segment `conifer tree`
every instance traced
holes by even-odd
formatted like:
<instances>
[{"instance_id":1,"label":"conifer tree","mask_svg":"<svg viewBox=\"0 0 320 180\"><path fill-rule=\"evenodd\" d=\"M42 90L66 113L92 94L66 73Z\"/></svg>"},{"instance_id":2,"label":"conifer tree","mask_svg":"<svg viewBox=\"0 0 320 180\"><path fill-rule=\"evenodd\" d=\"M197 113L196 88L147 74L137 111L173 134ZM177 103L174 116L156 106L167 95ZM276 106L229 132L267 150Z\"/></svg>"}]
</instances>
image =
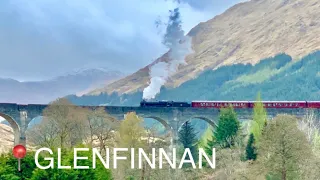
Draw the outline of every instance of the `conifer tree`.
<instances>
[{"instance_id":1,"label":"conifer tree","mask_svg":"<svg viewBox=\"0 0 320 180\"><path fill-rule=\"evenodd\" d=\"M212 150L215 146L216 144L216 140L213 134L212 137L212 138L208 140L207 141L207 146L205 148L206 153L211 156L212 156Z\"/></svg>"},{"instance_id":2,"label":"conifer tree","mask_svg":"<svg viewBox=\"0 0 320 180\"><path fill-rule=\"evenodd\" d=\"M194 128L190 122L188 120L187 122L183 124L180 131L179 132L179 141L182 145L184 149L189 148L194 160L197 160L197 134L194 129Z\"/></svg>"},{"instance_id":3,"label":"conifer tree","mask_svg":"<svg viewBox=\"0 0 320 180\"><path fill-rule=\"evenodd\" d=\"M198 142L198 147L201 148L199 147L203 148L207 148L206 147L208 143L208 142L212 140L212 134L213 128L210 126L208 126L204 133L201 136Z\"/></svg>"},{"instance_id":4,"label":"conifer tree","mask_svg":"<svg viewBox=\"0 0 320 180\"><path fill-rule=\"evenodd\" d=\"M298 129L297 124L298 119L296 117L287 115L278 115L271 121L268 124L265 128L263 133L261 137L261 142L258 147L259 157L257 160L257 164L259 164L261 169L269 174L274 176L273 180L274 179L280 179L284 180L289 179L318 179L316 178L311 178L310 169L316 168L316 165L309 165L312 163L311 159L314 158L311 148L307 141L305 134ZM309 166L311 168L305 168ZM314 173L318 173L318 171Z\"/></svg>"},{"instance_id":5,"label":"conifer tree","mask_svg":"<svg viewBox=\"0 0 320 180\"><path fill-rule=\"evenodd\" d=\"M252 133L254 137L256 143L259 143L262 132L267 123L267 113L262 102L260 91L257 96L256 101L254 105L253 114L253 120L251 126L250 133Z\"/></svg>"},{"instance_id":6,"label":"conifer tree","mask_svg":"<svg viewBox=\"0 0 320 180\"><path fill-rule=\"evenodd\" d=\"M248 143L246 147L246 159L249 160L256 160L257 155L255 146L254 145L255 142L254 135L251 133L249 137Z\"/></svg>"},{"instance_id":7,"label":"conifer tree","mask_svg":"<svg viewBox=\"0 0 320 180\"><path fill-rule=\"evenodd\" d=\"M218 147L226 148L230 147L234 145L234 141L240 128L240 123L234 110L231 106L230 107L221 109L220 112L219 120L218 124L216 128L213 132L213 136L211 141L208 142L208 145L207 150L211 149L215 146L220 146ZM211 151L207 152L210 153L210 152Z\"/></svg>"}]
</instances>

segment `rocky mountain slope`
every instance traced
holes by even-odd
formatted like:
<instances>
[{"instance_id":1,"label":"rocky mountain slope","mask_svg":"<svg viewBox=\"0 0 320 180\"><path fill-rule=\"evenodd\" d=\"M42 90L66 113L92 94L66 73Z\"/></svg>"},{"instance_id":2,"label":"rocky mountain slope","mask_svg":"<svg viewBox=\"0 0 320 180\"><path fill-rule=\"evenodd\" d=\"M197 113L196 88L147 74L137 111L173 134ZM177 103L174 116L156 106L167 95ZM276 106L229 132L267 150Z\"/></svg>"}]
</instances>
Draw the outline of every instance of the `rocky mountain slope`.
<instances>
[{"instance_id":1,"label":"rocky mountain slope","mask_svg":"<svg viewBox=\"0 0 320 180\"><path fill-rule=\"evenodd\" d=\"M124 76L121 72L115 71L107 71L99 69L87 69L76 72L45 81L29 82L21 82L11 79L0 79L0 102L25 103L47 103L59 97L62 97L69 94L76 94L81 95L88 92L93 89L97 88L119 79Z\"/></svg>"},{"instance_id":2,"label":"rocky mountain slope","mask_svg":"<svg viewBox=\"0 0 320 180\"><path fill-rule=\"evenodd\" d=\"M250 63L255 64L260 60L281 53L285 53L289 55L294 59L298 59L308 54L320 49L320 38L318 37L320 33L320 0L253 0L235 5L222 14L215 17L207 22L201 23L191 30L188 35L193 37L192 46L194 53L186 57L187 65L180 66L178 71L171 77L166 86L175 87L186 81L194 78L201 72L207 69L214 69L222 65L241 63ZM111 93L111 92L126 93L141 91L147 86L150 79L149 74L149 68L152 64L141 69L133 74L102 88L100 88L89 93L91 95L96 95L102 92ZM156 60L159 61L169 61L167 54Z\"/></svg>"}]
</instances>

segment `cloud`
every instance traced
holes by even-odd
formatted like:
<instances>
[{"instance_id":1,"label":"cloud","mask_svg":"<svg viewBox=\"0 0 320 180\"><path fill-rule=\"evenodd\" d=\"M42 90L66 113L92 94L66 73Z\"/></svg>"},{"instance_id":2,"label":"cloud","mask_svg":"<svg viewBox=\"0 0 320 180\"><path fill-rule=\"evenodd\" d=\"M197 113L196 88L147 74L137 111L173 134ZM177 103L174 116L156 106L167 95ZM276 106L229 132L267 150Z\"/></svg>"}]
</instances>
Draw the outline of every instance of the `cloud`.
<instances>
[{"instance_id":1,"label":"cloud","mask_svg":"<svg viewBox=\"0 0 320 180\"><path fill-rule=\"evenodd\" d=\"M80 68L86 68L107 67L110 69L121 70L127 73L132 72L148 64L165 52L167 48L161 44L162 36L163 31L156 28L154 23L157 18L167 19L168 11L173 9L179 5L183 22L182 26L186 33L201 21L205 21L213 17L215 12L205 11L197 7L196 1L192 2L178 4L177 2L160 0L66 0L12 0L10 1L0 1L0 77L8 77L23 80L40 80L50 78ZM197 1L200 5L202 1Z\"/></svg>"}]
</instances>

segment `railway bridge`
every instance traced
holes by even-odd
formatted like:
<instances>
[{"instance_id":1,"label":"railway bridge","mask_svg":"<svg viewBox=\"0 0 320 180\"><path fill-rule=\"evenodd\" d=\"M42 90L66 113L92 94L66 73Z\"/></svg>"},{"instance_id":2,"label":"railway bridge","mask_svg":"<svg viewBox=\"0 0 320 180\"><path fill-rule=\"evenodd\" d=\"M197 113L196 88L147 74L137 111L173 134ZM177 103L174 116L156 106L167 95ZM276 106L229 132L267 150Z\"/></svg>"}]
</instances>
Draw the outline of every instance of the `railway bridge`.
<instances>
[{"instance_id":1,"label":"railway bridge","mask_svg":"<svg viewBox=\"0 0 320 180\"><path fill-rule=\"evenodd\" d=\"M219 108L210 108L188 107L139 107L111 106L82 106L93 109L99 107L104 107L105 111L119 120L122 120L127 113L134 112L140 117L145 118L152 118L161 123L171 134L173 145L178 137L178 130L185 122L192 119L196 119L205 121L209 124L214 127L217 125L219 113ZM30 122L35 118L42 115L43 111L48 105L32 104L25 105L8 103L0 103L0 115L7 120L13 129L14 133L14 144L26 144L26 131ZM284 113L299 116L303 116L306 110L303 108L268 108L267 112L270 120L271 119L278 114ZM247 120L252 118L253 110L252 108L235 108L239 120Z\"/></svg>"}]
</instances>

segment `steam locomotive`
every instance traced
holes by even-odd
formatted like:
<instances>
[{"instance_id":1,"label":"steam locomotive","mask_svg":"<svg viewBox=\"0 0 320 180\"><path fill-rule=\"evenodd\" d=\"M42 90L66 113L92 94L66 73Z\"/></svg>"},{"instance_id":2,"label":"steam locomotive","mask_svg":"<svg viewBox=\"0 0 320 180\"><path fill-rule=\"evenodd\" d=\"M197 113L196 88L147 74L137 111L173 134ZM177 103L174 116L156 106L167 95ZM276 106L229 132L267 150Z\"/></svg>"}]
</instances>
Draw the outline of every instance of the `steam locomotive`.
<instances>
[{"instance_id":1,"label":"steam locomotive","mask_svg":"<svg viewBox=\"0 0 320 180\"><path fill-rule=\"evenodd\" d=\"M191 104L187 102L183 102L167 101L164 100L160 101L156 101L150 102L152 101L146 101L144 100L140 102L140 107L191 107Z\"/></svg>"}]
</instances>

